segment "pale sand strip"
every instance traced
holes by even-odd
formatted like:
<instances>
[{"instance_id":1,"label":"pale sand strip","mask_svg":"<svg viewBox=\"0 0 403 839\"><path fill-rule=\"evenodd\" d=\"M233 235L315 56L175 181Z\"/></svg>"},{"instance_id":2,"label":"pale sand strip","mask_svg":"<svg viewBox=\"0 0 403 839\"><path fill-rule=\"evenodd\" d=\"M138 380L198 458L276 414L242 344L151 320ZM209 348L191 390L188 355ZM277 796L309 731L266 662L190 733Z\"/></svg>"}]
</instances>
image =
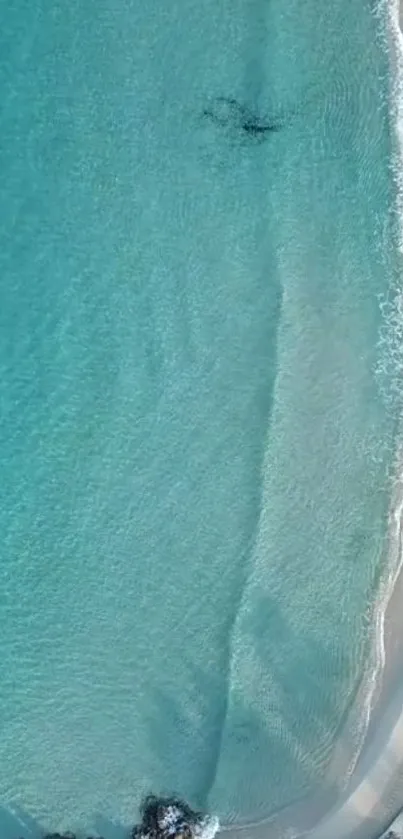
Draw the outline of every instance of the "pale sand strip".
<instances>
[{"instance_id":1,"label":"pale sand strip","mask_svg":"<svg viewBox=\"0 0 403 839\"><path fill-rule=\"evenodd\" d=\"M399 839L403 839L403 816L402 814L398 816L398 818L390 825L390 829L393 830L394 835ZM382 838L382 839L386 839L386 832Z\"/></svg>"},{"instance_id":2,"label":"pale sand strip","mask_svg":"<svg viewBox=\"0 0 403 839\"><path fill-rule=\"evenodd\" d=\"M393 590L385 611L384 632L384 649L385 653L382 680L374 706L363 749L343 799L310 833L311 839L332 839L340 836L353 839L368 839L381 833L403 807L403 569L401 568L393 586ZM402 545L403 482L401 478L395 488L395 496L390 519L390 551L396 553L396 561L401 565Z\"/></svg>"},{"instance_id":3,"label":"pale sand strip","mask_svg":"<svg viewBox=\"0 0 403 839\"><path fill-rule=\"evenodd\" d=\"M295 807L291 807L271 820L245 828L230 827L224 830L226 839L271 839L302 836L308 839L377 839L403 807L403 571L401 571L395 584L385 615L385 666L382 676L382 685L372 715L362 752L347 788L336 802L334 791L327 796L323 792L320 800L315 796ZM395 516L402 511L400 504L395 509Z\"/></svg>"},{"instance_id":4,"label":"pale sand strip","mask_svg":"<svg viewBox=\"0 0 403 839\"><path fill-rule=\"evenodd\" d=\"M351 784L352 790L345 803L334 809L310 834L312 839L350 837L356 839L368 839L379 834L403 806L403 686L402 682L403 598L403 578L401 574L388 611L388 620L392 633L387 645L388 673L367 737L366 745L353 776ZM399 677L400 684L396 685Z\"/></svg>"}]
</instances>

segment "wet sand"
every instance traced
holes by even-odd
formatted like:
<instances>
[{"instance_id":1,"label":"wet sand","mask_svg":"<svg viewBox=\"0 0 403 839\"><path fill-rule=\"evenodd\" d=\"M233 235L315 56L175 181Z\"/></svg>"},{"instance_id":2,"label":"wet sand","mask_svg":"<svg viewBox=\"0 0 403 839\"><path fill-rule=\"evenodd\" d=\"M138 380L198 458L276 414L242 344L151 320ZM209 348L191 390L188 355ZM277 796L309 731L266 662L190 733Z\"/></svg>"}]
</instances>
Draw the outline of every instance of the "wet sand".
<instances>
[{"instance_id":1,"label":"wet sand","mask_svg":"<svg viewBox=\"0 0 403 839\"><path fill-rule=\"evenodd\" d=\"M384 632L385 660L381 679L373 698L371 718L361 753L346 790L341 796L334 789L289 808L269 821L245 828L223 828L227 839L277 839L281 837L295 837L303 835L312 839L374 839L380 836L403 809L403 570L399 571L385 614ZM391 537L395 542L394 548L400 554L401 550L403 482L395 501L395 508L391 515ZM343 742L339 744L342 757Z\"/></svg>"}]
</instances>

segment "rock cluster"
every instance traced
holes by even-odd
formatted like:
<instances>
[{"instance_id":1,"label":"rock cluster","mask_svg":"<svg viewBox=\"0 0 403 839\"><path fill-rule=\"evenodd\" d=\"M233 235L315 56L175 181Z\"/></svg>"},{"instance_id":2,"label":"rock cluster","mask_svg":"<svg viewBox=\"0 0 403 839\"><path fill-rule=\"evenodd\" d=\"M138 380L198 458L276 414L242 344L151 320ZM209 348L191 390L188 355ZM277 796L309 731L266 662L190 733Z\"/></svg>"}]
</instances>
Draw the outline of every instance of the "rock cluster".
<instances>
[{"instance_id":1,"label":"rock cluster","mask_svg":"<svg viewBox=\"0 0 403 839\"><path fill-rule=\"evenodd\" d=\"M131 834L131 839L212 839L219 828L217 819L193 810L184 802L176 798L161 798L151 795L144 800L140 809L142 822L134 827Z\"/></svg>"},{"instance_id":2,"label":"rock cluster","mask_svg":"<svg viewBox=\"0 0 403 839\"><path fill-rule=\"evenodd\" d=\"M130 835L131 839L213 839L219 828L219 823L216 817L208 816L193 810L184 802L176 797L166 798L149 795L144 800L140 808L141 822L133 827ZM70 832L60 833L47 833L44 839L77 839L76 835Z\"/></svg>"}]
</instances>

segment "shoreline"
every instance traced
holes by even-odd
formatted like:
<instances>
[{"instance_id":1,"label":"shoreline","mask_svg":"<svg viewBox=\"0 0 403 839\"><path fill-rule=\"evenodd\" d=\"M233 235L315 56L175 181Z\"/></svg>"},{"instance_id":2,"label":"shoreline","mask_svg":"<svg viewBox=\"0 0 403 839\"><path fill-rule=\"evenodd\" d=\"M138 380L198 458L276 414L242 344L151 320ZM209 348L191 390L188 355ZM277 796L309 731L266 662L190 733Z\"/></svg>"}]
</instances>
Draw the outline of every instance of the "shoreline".
<instances>
[{"instance_id":1,"label":"shoreline","mask_svg":"<svg viewBox=\"0 0 403 839\"><path fill-rule=\"evenodd\" d=\"M383 576L376 607L373 611L372 634L373 646L379 654L375 667L362 692L363 701L358 696L356 704L361 710L364 721L362 742L351 772L338 773L346 779L343 789L338 790L330 778L324 791L314 792L267 819L250 825L224 825L219 835L225 833L229 839L271 839L305 837L309 839L370 839L381 834L394 819L403 806L403 570L398 568L401 559L403 495L403 476L396 479L390 502L387 535L383 544L390 556L387 575ZM348 742L348 733L354 726L348 725L335 746L334 764L343 763L343 744ZM403 27L403 0L389 0L394 9L389 12L390 18L396 14L396 23ZM105 831L105 836L127 836L120 828L113 832L111 827ZM388 0L381 0L386 7Z\"/></svg>"},{"instance_id":2,"label":"shoreline","mask_svg":"<svg viewBox=\"0 0 403 839\"><path fill-rule=\"evenodd\" d=\"M333 787L293 804L266 820L248 825L222 825L219 835L226 833L226 839L306 839L367 839L381 837L403 811L403 558L402 554L403 534L403 461L395 485L389 519L388 552L396 552L395 565L391 564L389 576L380 600L382 607L376 615L380 635L373 641L381 648L380 665L376 666L374 687L365 698L368 705L368 721L361 749L345 788L340 794ZM343 752L343 735L335 750Z\"/></svg>"},{"instance_id":3,"label":"shoreline","mask_svg":"<svg viewBox=\"0 0 403 839\"><path fill-rule=\"evenodd\" d=\"M390 558L387 577L381 585L378 608L374 615L377 630L374 641L379 656L372 676L373 687L365 694L362 709L367 716L362 745L344 790L339 792L333 787L286 807L283 811L262 822L243 826L227 825L220 829L230 839L322 839L369 839L382 836L399 819L403 822L403 543L403 451L400 451L392 490L386 550ZM401 65L403 78L403 0L379 0L388 18L392 67ZM392 82L396 124L394 128L399 145L399 132L401 145L393 150L393 157L398 166L395 182L397 187L396 210L401 235L403 232L403 182L402 169L403 145L403 121L397 124L400 111L403 120L403 103L398 81ZM342 754L345 731L334 750ZM399 251L403 256L403 244Z\"/></svg>"},{"instance_id":4,"label":"shoreline","mask_svg":"<svg viewBox=\"0 0 403 839\"><path fill-rule=\"evenodd\" d=\"M289 807L265 821L240 827L234 825L222 826L220 833L226 833L226 839L284 839L341 839L369 839L382 836L403 810L403 684L402 673L403 651L403 567L400 567L384 613L384 632L385 660L374 695L370 717L363 745L346 788L340 795L333 790L323 791L319 796L313 796ZM399 545L401 541L401 532L399 528Z\"/></svg>"},{"instance_id":5,"label":"shoreline","mask_svg":"<svg viewBox=\"0 0 403 839\"><path fill-rule=\"evenodd\" d=\"M327 839L378 839L403 811L403 556L403 456L392 494L386 550L389 555L395 554L395 562L390 564L388 577L381 588L379 606L375 616L378 632L373 640L380 653L372 678L373 687L364 693L364 712L366 704L367 719L362 745L344 789L337 790L329 784L329 788L290 805L271 817L248 825L222 825L219 834L226 833L226 839ZM343 742L348 732L348 725L336 746L334 761L343 760Z\"/></svg>"}]
</instances>

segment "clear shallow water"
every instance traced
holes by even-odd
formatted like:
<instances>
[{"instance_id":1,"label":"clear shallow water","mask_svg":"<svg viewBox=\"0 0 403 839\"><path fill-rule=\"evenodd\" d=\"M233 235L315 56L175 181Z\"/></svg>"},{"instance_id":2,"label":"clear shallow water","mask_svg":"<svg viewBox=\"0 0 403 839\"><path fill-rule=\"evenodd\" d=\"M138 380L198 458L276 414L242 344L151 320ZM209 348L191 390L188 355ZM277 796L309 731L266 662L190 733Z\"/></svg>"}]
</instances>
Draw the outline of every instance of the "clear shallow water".
<instances>
[{"instance_id":1,"label":"clear shallow water","mask_svg":"<svg viewBox=\"0 0 403 839\"><path fill-rule=\"evenodd\" d=\"M374 371L382 368L380 300L391 282L386 64L369 4L351 0L338 9L310 3L241 2L166 9L156 2L102 6L91 2L31 6L20 1L4 12L0 49L2 77L1 413L2 469L0 513L1 726L0 800L5 809L19 807L46 828L92 828L111 818L130 823L143 791L173 791L236 820L259 820L322 784L333 746L365 671L386 511L385 473L391 454L393 418L386 410ZM283 118L284 128L259 145L241 141L201 117L207 101L222 94L247 101L264 115Z\"/></svg>"}]
</instances>

